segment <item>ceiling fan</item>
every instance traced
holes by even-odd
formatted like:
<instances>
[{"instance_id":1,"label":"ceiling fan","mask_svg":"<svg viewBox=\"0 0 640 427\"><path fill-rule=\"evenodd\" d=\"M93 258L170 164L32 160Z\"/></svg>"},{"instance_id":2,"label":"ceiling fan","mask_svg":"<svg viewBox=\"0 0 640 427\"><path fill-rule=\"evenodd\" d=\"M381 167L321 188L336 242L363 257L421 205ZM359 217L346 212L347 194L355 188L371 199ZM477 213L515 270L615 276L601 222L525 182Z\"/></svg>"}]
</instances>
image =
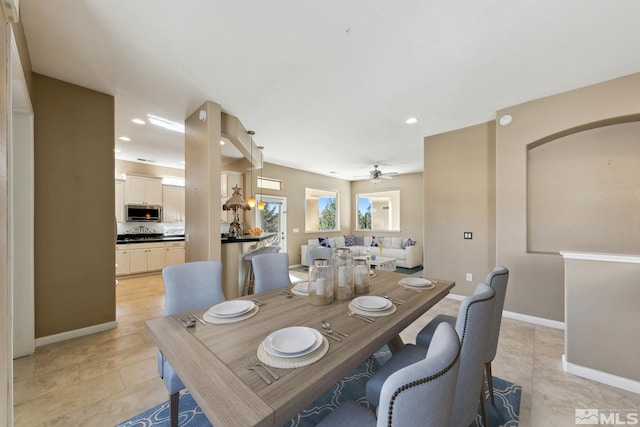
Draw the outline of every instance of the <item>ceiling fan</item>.
<instances>
[{"instance_id":1,"label":"ceiling fan","mask_svg":"<svg viewBox=\"0 0 640 427\"><path fill-rule=\"evenodd\" d=\"M398 175L398 172L390 172L384 173L380 170L378 169L379 165L375 164L373 170L369 171L370 176L367 176L372 183L377 184L382 179L392 179L394 175Z\"/></svg>"}]
</instances>

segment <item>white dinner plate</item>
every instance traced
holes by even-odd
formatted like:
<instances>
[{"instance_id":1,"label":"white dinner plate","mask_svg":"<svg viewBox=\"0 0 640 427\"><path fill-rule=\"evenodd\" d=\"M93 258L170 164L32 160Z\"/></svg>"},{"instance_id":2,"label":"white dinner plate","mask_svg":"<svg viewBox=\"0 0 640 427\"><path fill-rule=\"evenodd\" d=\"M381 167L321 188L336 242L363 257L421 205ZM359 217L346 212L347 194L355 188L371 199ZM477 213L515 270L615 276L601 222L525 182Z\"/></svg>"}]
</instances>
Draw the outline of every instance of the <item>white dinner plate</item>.
<instances>
[{"instance_id":1,"label":"white dinner plate","mask_svg":"<svg viewBox=\"0 0 640 427\"><path fill-rule=\"evenodd\" d=\"M253 309L256 305L252 301L244 300L232 300L230 301L226 301L215 305L208 310L209 314L215 317L234 317L242 315L248 312Z\"/></svg>"},{"instance_id":2,"label":"white dinner plate","mask_svg":"<svg viewBox=\"0 0 640 427\"><path fill-rule=\"evenodd\" d=\"M298 283L294 286L294 289L302 293L303 293L307 294L308 292L309 283L306 281Z\"/></svg>"},{"instance_id":3,"label":"white dinner plate","mask_svg":"<svg viewBox=\"0 0 640 427\"><path fill-rule=\"evenodd\" d=\"M403 284L414 287L426 287L432 284L433 283L429 280L422 278L415 278L409 277L411 278L405 278L401 280Z\"/></svg>"},{"instance_id":4,"label":"white dinner plate","mask_svg":"<svg viewBox=\"0 0 640 427\"><path fill-rule=\"evenodd\" d=\"M363 310L370 311L380 311L388 309L393 304L389 300L382 297L374 296L362 296L354 299L353 304L357 307Z\"/></svg>"},{"instance_id":5,"label":"white dinner plate","mask_svg":"<svg viewBox=\"0 0 640 427\"><path fill-rule=\"evenodd\" d=\"M270 354L274 356L286 358L290 358L299 357L306 355L314 351L320 347L323 342L323 338L321 334L316 330L312 328L297 327L307 329L312 335L313 333L314 340L313 344L308 348L299 352L291 353L280 352L273 347L273 340L269 338L274 334L282 330L277 331L272 334L263 340L262 344L265 351ZM284 329L290 329L289 327Z\"/></svg>"},{"instance_id":6,"label":"white dinner plate","mask_svg":"<svg viewBox=\"0 0 640 427\"><path fill-rule=\"evenodd\" d=\"M302 352L313 346L316 337L311 328L299 326L294 327L287 327L274 332L267 337L273 349L280 353L287 354L293 354Z\"/></svg>"}]
</instances>

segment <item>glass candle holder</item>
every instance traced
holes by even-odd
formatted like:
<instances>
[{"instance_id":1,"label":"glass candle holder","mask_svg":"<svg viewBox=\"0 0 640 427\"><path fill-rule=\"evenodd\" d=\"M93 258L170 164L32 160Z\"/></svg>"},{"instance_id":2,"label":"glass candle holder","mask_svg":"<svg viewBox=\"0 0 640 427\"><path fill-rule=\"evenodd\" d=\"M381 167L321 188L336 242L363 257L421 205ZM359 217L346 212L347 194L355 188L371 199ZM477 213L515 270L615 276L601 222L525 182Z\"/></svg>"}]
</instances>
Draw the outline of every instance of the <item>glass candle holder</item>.
<instances>
[{"instance_id":1,"label":"glass candle holder","mask_svg":"<svg viewBox=\"0 0 640 427\"><path fill-rule=\"evenodd\" d=\"M334 271L328 259L315 259L313 265L309 267L309 279L308 300L309 304L319 306L331 304L333 300L333 281Z\"/></svg>"},{"instance_id":2,"label":"glass candle holder","mask_svg":"<svg viewBox=\"0 0 640 427\"><path fill-rule=\"evenodd\" d=\"M346 300L354 297L353 266L353 257L350 249L346 248L338 248L332 258L332 263L334 270L333 290L335 300Z\"/></svg>"},{"instance_id":3,"label":"glass candle holder","mask_svg":"<svg viewBox=\"0 0 640 427\"><path fill-rule=\"evenodd\" d=\"M370 275L369 266L365 257L360 259L354 259L354 284L355 292L357 295L369 293L370 281Z\"/></svg>"}]
</instances>

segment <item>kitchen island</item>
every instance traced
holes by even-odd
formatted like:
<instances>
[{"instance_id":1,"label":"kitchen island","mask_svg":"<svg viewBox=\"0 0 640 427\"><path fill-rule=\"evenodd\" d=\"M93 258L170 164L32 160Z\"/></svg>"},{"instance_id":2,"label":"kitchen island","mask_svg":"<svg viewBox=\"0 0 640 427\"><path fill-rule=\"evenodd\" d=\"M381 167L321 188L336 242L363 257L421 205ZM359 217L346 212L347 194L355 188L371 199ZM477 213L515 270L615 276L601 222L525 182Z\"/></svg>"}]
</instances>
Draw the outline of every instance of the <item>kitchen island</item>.
<instances>
[{"instance_id":1,"label":"kitchen island","mask_svg":"<svg viewBox=\"0 0 640 427\"><path fill-rule=\"evenodd\" d=\"M222 249L221 254L221 258L223 266L222 271L222 279L223 291L226 299L233 299L241 296L244 283L245 266L243 260L243 256L259 247L264 246L274 237L275 233L263 233L256 236L247 234L241 237L233 238L221 238Z\"/></svg>"}]
</instances>

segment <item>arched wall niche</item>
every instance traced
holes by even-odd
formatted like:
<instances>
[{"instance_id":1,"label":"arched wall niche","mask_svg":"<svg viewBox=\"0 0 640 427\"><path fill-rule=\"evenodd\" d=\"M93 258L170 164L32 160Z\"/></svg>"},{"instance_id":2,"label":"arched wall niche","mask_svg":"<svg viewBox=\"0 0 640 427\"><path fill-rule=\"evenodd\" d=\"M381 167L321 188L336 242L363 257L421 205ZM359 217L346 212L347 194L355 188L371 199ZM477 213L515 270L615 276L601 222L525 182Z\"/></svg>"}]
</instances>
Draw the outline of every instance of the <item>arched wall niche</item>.
<instances>
[{"instance_id":1,"label":"arched wall niche","mask_svg":"<svg viewBox=\"0 0 640 427\"><path fill-rule=\"evenodd\" d=\"M636 114L586 124L545 137L527 145L527 252L555 254L562 250L640 254L640 115Z\"/></svg>"}]
</instances>

